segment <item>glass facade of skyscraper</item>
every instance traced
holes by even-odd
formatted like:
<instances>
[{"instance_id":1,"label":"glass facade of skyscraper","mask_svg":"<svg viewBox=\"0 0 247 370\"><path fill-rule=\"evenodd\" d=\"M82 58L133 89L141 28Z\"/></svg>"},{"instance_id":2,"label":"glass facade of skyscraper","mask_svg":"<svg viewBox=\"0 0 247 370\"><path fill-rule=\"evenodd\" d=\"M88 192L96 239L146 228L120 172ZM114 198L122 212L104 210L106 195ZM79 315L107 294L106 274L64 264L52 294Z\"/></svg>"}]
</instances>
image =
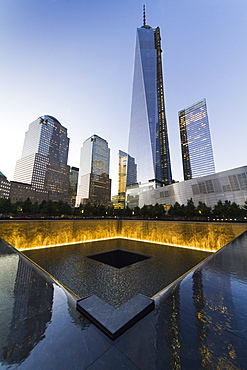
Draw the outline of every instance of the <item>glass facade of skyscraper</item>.
<instances>
[{"instance_id":1,"label":"glass facade of skyscraper","mask_svg":"<svg viewBox=\"0 0 247 370\"><path fill-rule=\"evenodd\" d=\"M71 204L73 206L75 206L76 200L77 190L78 184L79 168L75 167L71 167L70 170L69 181L70 189L69 194L70 192Z\"/></svg>"},{"instance_id":2,"label":"glass facade of skyscraper","mask_svg":"<svg viewBox=\"0 0 247 370\"><path fill-rule=\"evenodd\" d=\"M119 151L119 158L118 179L118 203L122 205L123 206L119 208L124 208L125 204L125 200L126 186L136 184L137 179L136 178L136 165L134 160L135 159L131 157L126 153L120 150ZM128 167L128 172L127 170Z\"/></svg>"},{"instance_id":3,"label":"glass facade of skyscraper","mask_svg":"<svg viewBox=\"0 0 247 370\"><path fill-rule=\"evenodd\" d=\"M159 27L152 28L144 23L143 27L137 29L134 72L132 98L132 102L130 128L128 154L134 159L137 166L137 183L142 184L154 180L158 183L169 184L172 182L169 148L165 111L161 56L160 33Z\"/></svg>"},{"instance_id":4,"label":"glass facade of skyscraper","mask_svg":"<svg viewBox=\"0 0 247 370\"><path fill-rule=\"evenodd\" d=\"M215 169L213 153L210 133L207 110L205 98L197 103L183 110L178 112L179 119L181 143L184 178L186 180L215 173Z\"/></svg>"},{"instance_id":5,"label":"glass facade of skyscraper","mask_svg":"<svg viewBox=\"0 0 247 370\"><path fill-rule=\"evenodd\" d=\"M110 204L111 194L111 181L109 178L110 150L107 141L96 135L93 135L84 142L81 150L81 154L79 176L79 184L77 192L76 203L77 206L89 202L95 204L99 204L107 206Z\"/></svg>"},{"instance_id":6,"label":"glass facade of skyscraper","mask_svg":"<svg viewBox=\"0 0 247 370\"><path fill-rule=\"evenodd\" d=\"M29 125L29 128L25 135L24 144L21 159L17 161L14 176L14 181L30 184L36 189L49 191L51 195L56 193L61 194L61 199L67 200L64 197L68 196L69 184L69 167L67 163L69 144L69 139L67 136L67 129L61 125L59 121L54 117L45 115L45 116L40 117Z\"/></svg>"}]
</instances>

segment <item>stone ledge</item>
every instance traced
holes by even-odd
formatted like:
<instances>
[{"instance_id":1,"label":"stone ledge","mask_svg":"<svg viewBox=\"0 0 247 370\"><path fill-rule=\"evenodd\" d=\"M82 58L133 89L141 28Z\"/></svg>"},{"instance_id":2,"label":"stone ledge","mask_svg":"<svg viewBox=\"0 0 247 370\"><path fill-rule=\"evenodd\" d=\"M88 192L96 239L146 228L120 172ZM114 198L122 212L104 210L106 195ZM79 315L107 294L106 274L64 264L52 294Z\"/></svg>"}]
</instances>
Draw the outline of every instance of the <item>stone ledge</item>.
<instances>
[{"instance_id":1,"label":"stone ledge","mask_svg":"<svg viewBox=\"0 0 247 370\"><path fill-rule=\"evenodd\" d=\"M111 339L114 340L123 334L127 330L140 320L155 308L154 300L151 299L139 293L121 306L117 308L112 307L111 305L105 302L98 297L94 295L81 299L77 301L77 310L85 316Z\"/></svg>"}]
</instances>

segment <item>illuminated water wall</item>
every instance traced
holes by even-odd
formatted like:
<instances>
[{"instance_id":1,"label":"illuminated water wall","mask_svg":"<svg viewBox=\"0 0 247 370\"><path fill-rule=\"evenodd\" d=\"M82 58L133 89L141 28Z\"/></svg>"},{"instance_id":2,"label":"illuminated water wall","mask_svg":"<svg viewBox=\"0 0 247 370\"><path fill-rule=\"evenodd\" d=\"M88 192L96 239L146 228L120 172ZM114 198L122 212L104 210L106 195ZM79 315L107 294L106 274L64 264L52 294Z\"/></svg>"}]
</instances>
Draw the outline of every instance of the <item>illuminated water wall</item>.
<instances>
[{"instance_id":1,"label":"illuminated water wall","mask_svg":"<svg viewBox=\"0 0 247 370\"><path fill-rule=\"evenodd\" d=\"M174 222L143 220L40 220L4 221L0 221L0 237L4 239L16 248L20 250L38 247L82 242L107 238L114 238L119 237L159 243L164 243L170 245L190 247L204 250L215 251L219 249L235 238L247 229L247 224L227 223L204 223L182 222Z\"/></svg>"},{"instance_id":2,"label":"illuminated water wall","mask_svg":"<svg viewBox=\"0 0 247 370\"><path fill-rule=\"evenodd\" d=\"M117 236L117 231L118 223L114 220L64 220L44 220L34 221L25 220L21 221L4 221L0 222L0 237L19 250L24 249L28 249L43 246L58 245L95 240L114 237Z\"/></svg>"},{"instance_id":3,"label":"illuminated water wall","mask_svg":"<svg viewBox=\"0 0 247 370\"><path fill-rule=\"evenodd\" d=\"M158 243L165 243L171 245L185 246L205 250L214 251L218 250L242 233L247 229L247 224L204 222L199 223L193 222L184 222L150 221L140 220L136 221L124 220L119 221L121 225L119 228L122 237L130 238L145 241L150 241Z\"/></svg>"}]
</instances>

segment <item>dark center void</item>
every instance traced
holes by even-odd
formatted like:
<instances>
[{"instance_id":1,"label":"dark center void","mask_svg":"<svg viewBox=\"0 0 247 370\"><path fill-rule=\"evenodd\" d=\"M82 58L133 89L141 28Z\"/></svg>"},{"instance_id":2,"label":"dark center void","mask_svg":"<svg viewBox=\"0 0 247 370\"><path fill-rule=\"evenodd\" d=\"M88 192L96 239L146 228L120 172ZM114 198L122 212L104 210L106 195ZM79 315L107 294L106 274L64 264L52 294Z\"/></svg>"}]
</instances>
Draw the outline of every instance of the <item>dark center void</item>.
<instances>
[{"instance_id":1,"label":"dark center void","mask_svg":"<svg viewBox=\"0 0 247 370\"><path fill-rule=\"evenodd\" d=\"M66 286L76 293L79 297L83 298L92 295L96 295L104 301L115 307L119 307L125 302L139 294L151 297L204 259L210 255L210 253L202 251L173 247L151 243L122 239L112 239L52 248L36 249L25 251L25 254ZM106 263L99 263L89 257L97 255L106 255L111 252L116 252L116 250L124 251L133 257L133 255L144 256L145 260L139 263L135 263L129 264L127 268L114 268ZM148 256L152 258L146 258Z\"/></svg>"},{"instance_id":2,"label":"dark center void","mask_svg":"<svg viewBox=\"0 0 247 370\"><path fill-rule=\"evenodd\" d=\"M117 250L91 255L87 256L87 257L102 263L104 263L111 266L119 269L147 259L151 257L145 255L127 251L118 249Z\"/></svg>"}]
</instances>

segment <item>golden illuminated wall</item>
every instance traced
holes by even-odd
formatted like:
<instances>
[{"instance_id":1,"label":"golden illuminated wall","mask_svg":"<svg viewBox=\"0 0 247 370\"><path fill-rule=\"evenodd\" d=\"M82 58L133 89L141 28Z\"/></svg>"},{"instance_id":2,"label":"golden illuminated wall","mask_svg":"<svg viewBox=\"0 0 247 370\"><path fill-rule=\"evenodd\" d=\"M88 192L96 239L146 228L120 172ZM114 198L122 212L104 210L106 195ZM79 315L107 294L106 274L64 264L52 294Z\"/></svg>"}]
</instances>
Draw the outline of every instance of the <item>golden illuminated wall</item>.
<instances>
[{"instance_id":1,"label":"golden illuminated wall","mask_svg":"<svg viewBox=\"0 0 247 370\"><path fill-rule=\"evenodd\" d=\"M78 242L112 237L117 235L117 221L111 220L81 220L75 221L71 220L55 220L49 221L46 220L42 221L4 221L0 222L0 237L7 241L11 245L18 249L25 249L44 246L73 243Z\"/></svg>"},{"instance_id":2,"label":"golden illuminated wall","mask_svg":"<svg viewBox=\"0 0 247 370\"><path fill-rule=\"evenodd\" d=\"M247 224L213 223L173 222L159 221L131 220L53 220L51 221L43 220L32 221L25 220L21 221L0 221L0 237L18 249L25 249L46 246L73 243L108 238L118 237L149 241L206 250L215 251L219 249L246 230L247 230Z\"/></svg>"},{"instance_id":3,"label":"golden illuminated wall","mask_svg":"<svg viewBox=\"0 0 247 370\"><path fill-rule=\"evenodd\" d=\"M239 235L247 229L247 224L213 223L174 222L158 221L133 221L125 220L120 222L121 237L144 240L160 243L165 243L171 245L186 246L192 248L196 248L206 250L215 251L221 248Z\"/></svg>"}]
</instances>

